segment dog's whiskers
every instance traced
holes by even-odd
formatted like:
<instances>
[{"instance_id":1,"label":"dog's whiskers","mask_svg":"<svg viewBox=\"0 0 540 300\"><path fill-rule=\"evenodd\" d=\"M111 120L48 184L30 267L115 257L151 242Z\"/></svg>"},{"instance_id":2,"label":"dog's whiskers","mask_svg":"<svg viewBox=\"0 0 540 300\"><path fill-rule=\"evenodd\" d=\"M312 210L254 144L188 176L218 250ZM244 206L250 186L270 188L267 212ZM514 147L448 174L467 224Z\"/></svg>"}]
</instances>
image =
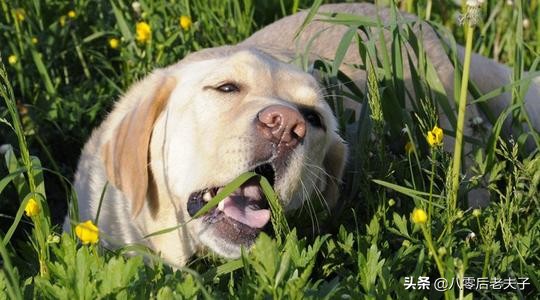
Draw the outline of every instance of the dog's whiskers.
<instances>
[{"instance_id":1,"label":"dog's whiskers","mask_svg":"<svg viewBox=\"0 0 540 300\"><path fill-rule=\"evenodd\" d=\"M302 179L300 179L300 183L302 187L302 199L302 204L305 204L308 210L308 214L310 218L313 230L315 230L315 226L316 227L318 231L319 225L315 210L309 198L309 193ZM307 194L307 197L303 197L306 196Z\"/></svg>"},{"instance_id":2,"label":"dog's whiskers","mask_svg":"<svg viewBox=\"0 0 540 300\"><path fill-rule=\"evenodd\" d=\"M313 179L311 179L311 183L315 192L316 196L324 207L330 212L330 208L327 202L323 192L321 190L318 185L319 182L322 182L324 174L318 174L313 170L309 168L307 162L305 170L309 172L309 173L314 176L310 176L307 178L313 177ZM328 174L328 173L319 167L323 173ZM317 168L319 166L313 165L310 166Z\"/></svg>"}]
</instances>

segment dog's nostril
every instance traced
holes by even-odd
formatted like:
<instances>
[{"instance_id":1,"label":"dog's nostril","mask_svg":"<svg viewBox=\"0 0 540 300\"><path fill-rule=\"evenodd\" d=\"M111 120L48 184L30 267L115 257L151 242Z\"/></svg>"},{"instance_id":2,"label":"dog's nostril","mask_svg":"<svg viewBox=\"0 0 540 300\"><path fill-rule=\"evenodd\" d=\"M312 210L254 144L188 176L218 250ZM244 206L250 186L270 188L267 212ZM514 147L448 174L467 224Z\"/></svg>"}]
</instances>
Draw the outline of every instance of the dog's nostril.
<instances>
[{"instance_id":1,"label":"dog's nostril","mask_svg":"<svg viewBox=\"0 0 540 300\"><path fill-rule=\"evenodd\" d=\"M258 120L262 123L268 127L272 128L277 127L278 127L285 122L283 122L283 117L280 113L276 111L272 111L268 113L263 113L266 111L263 111L261 115L261 111L258 115Z\"/></svg>"},{"instance_id":2,"label":"dog's nostril","mask_svg":"<svg viewBox=\"0 0 540 300\"><path fill-rule=\"evenodd\" d=\"M286 143L286 146L293 148L306 136L306 126L304 118L298 111L293 108L281 105L272 105L259 112L257 116L259 123L258 127L260 132L265 139L277 144Z\"/></svg>"},{"instance_id":3,"label":"dog's nostril","mask_svg":"<svg viewBox=\"0 0 540 300\"><path fill-rule=\"evenodd\" d=\"M292 132L298 139L302 139L304 138L306 133L306 129L305 122L301 121L303 122L299 122L293 127Z\"/></svg>"}]
</instances>

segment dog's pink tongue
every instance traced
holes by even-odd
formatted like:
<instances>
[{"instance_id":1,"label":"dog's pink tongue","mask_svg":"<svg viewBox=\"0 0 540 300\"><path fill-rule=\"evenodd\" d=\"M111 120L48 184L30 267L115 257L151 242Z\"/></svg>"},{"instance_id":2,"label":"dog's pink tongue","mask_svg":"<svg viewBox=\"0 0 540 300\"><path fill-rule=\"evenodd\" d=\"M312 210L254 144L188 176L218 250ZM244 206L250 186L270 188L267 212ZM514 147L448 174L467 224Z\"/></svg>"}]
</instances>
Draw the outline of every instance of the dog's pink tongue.
<instances>
[{"instance_id":1,"label":"dog's pink tongue","mask_svg":"<svg viewBox=\"0 0 540 300\"><path fill-rule=\"evenodd\" d=\"M255 185L248 185L240 188L228 197L223 200L219 205L219 209L221 209L225 215L252 228L262 228L270 221L270 210L266 209L257 209L250 206L250 202L263 201L261 194L260 187Z\"/></svg>"}]
</instances>

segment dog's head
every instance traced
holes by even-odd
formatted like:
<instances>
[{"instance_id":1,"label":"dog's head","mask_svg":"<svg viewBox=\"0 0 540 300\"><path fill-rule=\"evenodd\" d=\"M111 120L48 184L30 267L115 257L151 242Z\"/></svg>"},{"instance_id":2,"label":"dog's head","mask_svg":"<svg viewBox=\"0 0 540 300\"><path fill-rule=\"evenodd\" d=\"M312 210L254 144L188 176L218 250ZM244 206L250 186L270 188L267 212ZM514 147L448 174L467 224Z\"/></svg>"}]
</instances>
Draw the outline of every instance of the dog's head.
<instances>
[{"instance_id":1,"label":"dog's head","mask_svg":"<svg viewBox=\"0 0 540 300\"><path fill-rule=\"evenodd\" d=\"M318 84L312 76L259 51L250 49L228 49L199 53L173 66L155 73L139 85L140 95L132 91L128 94L141 98L127 108L125 115L104 147L103 155L109 181L126 195L137 218L148 218L170 227L187 221L193 215L224 186L246 171L254 171L270 180L286 212L294 210L313 197L323 197L331 206L338 197L338 183L342 175L346 156L346 147L337 133L336 121L329 106L322 98ZM249 180L204 216L186 225L192 243L203 244L224 257L239 257L241 246L250 246L259 233L270 222L270 211L260 187L256 181ZM174 251L171 249L154 249L158 251Z\"/></svg>"}]
</instances>

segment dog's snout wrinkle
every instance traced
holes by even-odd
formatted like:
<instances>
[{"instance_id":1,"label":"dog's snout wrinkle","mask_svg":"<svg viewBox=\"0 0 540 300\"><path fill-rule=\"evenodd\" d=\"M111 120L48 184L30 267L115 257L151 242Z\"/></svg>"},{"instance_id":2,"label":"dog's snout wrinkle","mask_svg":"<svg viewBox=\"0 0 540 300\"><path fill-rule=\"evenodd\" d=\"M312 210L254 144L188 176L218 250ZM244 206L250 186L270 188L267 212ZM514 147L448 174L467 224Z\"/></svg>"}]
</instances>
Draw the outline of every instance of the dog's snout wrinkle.
<instances>
[{"instance_id":1,"label":"dog's snout wrinkle","mask_svg":"<svg viewBox=\"0 0 540 300\"><path fill-rule=\"evenodd\" d=\"M292 149L296 147L301 142L305 136L307 131L305 121L302 115L296 109L281 105L273 105L267 107L258 113L257 120L258 118L258 128L260 133L264 138L281 147Z\"/></svg>"}]
</instances>

